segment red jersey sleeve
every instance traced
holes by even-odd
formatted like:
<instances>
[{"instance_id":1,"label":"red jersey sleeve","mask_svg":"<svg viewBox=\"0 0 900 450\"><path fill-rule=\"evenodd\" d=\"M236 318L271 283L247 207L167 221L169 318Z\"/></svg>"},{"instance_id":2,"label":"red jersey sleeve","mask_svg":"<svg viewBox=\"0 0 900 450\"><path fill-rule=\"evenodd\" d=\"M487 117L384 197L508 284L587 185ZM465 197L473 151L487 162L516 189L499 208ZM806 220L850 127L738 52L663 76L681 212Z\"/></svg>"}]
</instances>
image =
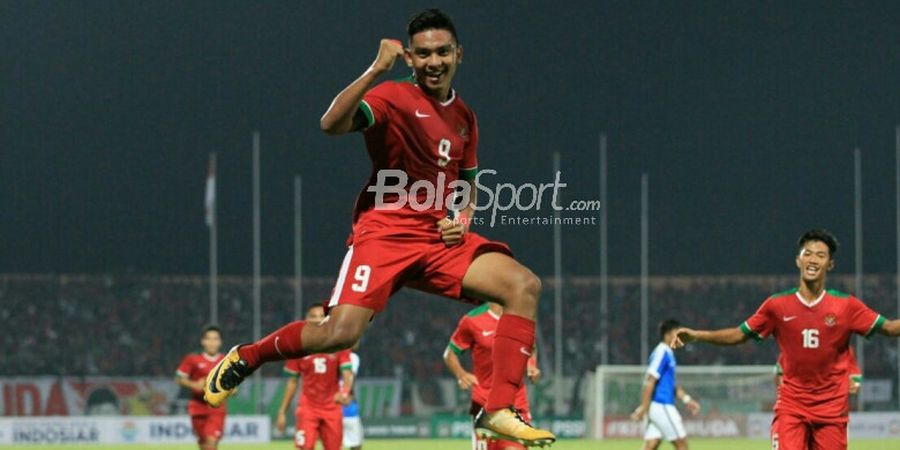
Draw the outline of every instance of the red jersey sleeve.
<instances>
[{"instance_id":1,"label":"red jersey sleeve","mask_svg":"<svg viewBox=\"0 0 900 450\"><path fill-rule=\"evenodd\" d=\"M474 340L467 320L468 316L463 316L460 320L456 329L452 335L449 344L449 348L457 354L461 354L471 348L474 344Z\"/></svg>"},{"instance_id":2,"label":"red jersey sleeve","mask_svg":"<svg viewBox=\"0 0 900 450\"><path fill-rule=\"evenodd\" d=\"M367 130L376 125L384 124L387 120L389 115L391 100L395 93L394 82L384 82L367 91L360 103L359 108L364 114L367 120L367 124L365 128Z\"/></svg>"},{"instance_id":3,"label":"red jersey sleeve","mask_svg":"<svg viewBox=\"0 0 900 450\"><path fill-rule=\"evenodd\" d=\"M193 361L192 355L189 354L184 357L176 370L176 376L186 378L190 378L191 374L193 370Z\"/></svg>"},{"instance_id":4,"label":"red jersey sleeve","mask_svg":"<svg viewBox=\"0 0 900 450\"><path fill-rule=\"evenodd\" d=\"M286 377L295 377L299 376L301 372L300 363L300 359L292 359L285 362L283 370L283 375Z\"/></svg>"},{"instance_id":5,"label":"red jersey sleeve","mask_svg":"<svg viewBox=\"0 0 900 450\"><path fill-rule=\"evenodd\" d=\"M344 350L338 353L338 359L339 367L341 371L348 370L352 370L353 366L351 358L351 350Z\"/></svg>"},{"instance_id":6,"label":"red jersey sleeve","mask_svg":"<svg viewBox=\"0 0 900 450\"><path fill-rule=\"evenodd\" d=\"M864 336L869 337L879 330L883 325L885 318L872 310L861 301L855 297L850 296L847 312L850 329L856 333Z\"/></svg>"},{"instance_id":7,"label":"red jersey sleeve","mask_svg":"<svg viewBox=\"0 0 900 450\"><path fill-rule=\"evenodd\" d=\"M740 329L744 334L753 338L758 341L762 341L772 333L777 322L775 315L772 298L765 301L753 315L740 325Z\"/></svg>"},{"instance_id":8,"label":"red jersey sleeve","mask_svg":"<svg viewBox=\"0 0 900 450\"><path fill-rule=\"evenodd\" d=\"M474 180L477 174L478 164L477 158L478 136L478 128L476 116L471 112L470 127L470 137L465 149L460 163L459 178L465 180Z\"/></svg>"}]
</instances>

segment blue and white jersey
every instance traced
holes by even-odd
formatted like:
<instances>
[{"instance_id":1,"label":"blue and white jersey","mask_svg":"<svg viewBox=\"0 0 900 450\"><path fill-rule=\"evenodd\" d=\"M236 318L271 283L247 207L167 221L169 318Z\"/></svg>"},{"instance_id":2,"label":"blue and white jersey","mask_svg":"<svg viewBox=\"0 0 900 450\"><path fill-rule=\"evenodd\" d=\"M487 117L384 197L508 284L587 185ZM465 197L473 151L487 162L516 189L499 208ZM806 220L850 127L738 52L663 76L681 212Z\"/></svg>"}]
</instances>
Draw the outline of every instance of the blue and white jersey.
<instances>
[{"instance_id":1,"label":"blue and white jersey","mask_svg":"<svg viewBox=\"0 0 900 450\"><path fill-rule=\"evenodd\" d=\"M359 417L359 407L355 395L350 404L343 406L343 417L347 418L352 417ZM352 372L354 376L354 384L355 384L357 375L359 370L360 362L360 358L355 352L351 352L350 356L352 368Z\"/></svg>"},{"instance_id":2,"label":"blue and white jersey","mask_svg":"<svg viewBox=\"0 0 900 450\"><path fill-rule=\"evenodd\" d=\"M650 355L649 362L646 374L652 376L658 380L653 394L652 401L662 404L675 404L676 377L676 361L673 349L664 343L659 343Z\"/></svg>"}]
</instances>

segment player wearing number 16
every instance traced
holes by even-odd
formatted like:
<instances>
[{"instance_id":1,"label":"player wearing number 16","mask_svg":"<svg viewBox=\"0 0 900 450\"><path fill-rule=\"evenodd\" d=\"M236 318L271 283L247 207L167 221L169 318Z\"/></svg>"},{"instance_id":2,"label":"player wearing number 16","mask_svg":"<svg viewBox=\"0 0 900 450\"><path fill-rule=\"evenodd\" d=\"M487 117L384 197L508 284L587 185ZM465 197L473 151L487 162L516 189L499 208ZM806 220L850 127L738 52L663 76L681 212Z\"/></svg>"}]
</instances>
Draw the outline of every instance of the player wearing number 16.
<instances>
[{"instance_id":1,"label":"player wearing number 16","mask_svg":"<svg viewBox=\"0 0 900 450\"><path fill-rule=\"evenodd\" d=\"M778 398L774 407L775 417L771 428L772 448L783 450L845 450L847 446L847 429L849 409L849 366L847 362L851 334L857 334L869 337L877 333L895 337L900 336L900 320L887 320L869 308L856 297L825 288L826 274L835 267L834 257L839 245L832 233L822 230L811 230L801 236L795 262L800 274L799 287L770 296L752 316L738 327L709 331L680 328L671 345L676 348L695 341L724 345L740 344L751 338L760 341L771 335L777 343L782 354L783 376Z\"/></svg>"},{"instance_id":2,"label":"player wearing number 16","mask_svg":"<svg viewBox=\"0 0 900 450\"><path fill-rule=\"evenodd\" d=\"M285 428L285 413L296 390L298 377L303 377L302 391L296 409L296 431L294 437L295 447L299 450L311 450L316 448L316 440L321 439L325 450L340 450L343 439L343 415L342 406L350 402L349 394L354 380L351 364L350 351L345 350L332 354L312 354L302 358L289 360L285 363L284 372L288 379L276 420L276 428L283 433ZM312 326L317 326L325 319L324 308L321 304L314 304L307 309L306 320Z\"/></svg>"},{"instance_id":3,"label":"player wearing number 16","mask_svg":"<svg viewBox=\"0 0 900 450\"><path fill-rule=\"evenodd\" d=\"M477 173L478 125L474 114L450 85L463 59L463 50L450 17L434 8L415 15L407 25L408 47L396 40L382 38L374 63L337 95L319 122L327 134L338 135L354 132L362 133L373 170L356 201L348 245L329 304L329 320L317 327L300 320L287 325L255 343L235 347L208 378L205 398L212 405L220 404L238 384L263 363L352 348L374 316L386 307L390 295L405 286L455 299L474 302L494 301L504 306L504 314L498 322L492 355L494 371L491 390L475 427L478 435L518 442L528 446L548 445L556 439L552 433L532 427L515 409L515 401L535 339L535 322L541 286L539 278L512 257L510 248L468 230L476 206L474 180ZM378 82L401 59L413 74L400 80ZM455 186L470 194L448 206L447 199L454 199ZM391 175L394 189L385 194L386 175ZM397 187L404 178L407 184Z\"/></svg>"}]
</instances>

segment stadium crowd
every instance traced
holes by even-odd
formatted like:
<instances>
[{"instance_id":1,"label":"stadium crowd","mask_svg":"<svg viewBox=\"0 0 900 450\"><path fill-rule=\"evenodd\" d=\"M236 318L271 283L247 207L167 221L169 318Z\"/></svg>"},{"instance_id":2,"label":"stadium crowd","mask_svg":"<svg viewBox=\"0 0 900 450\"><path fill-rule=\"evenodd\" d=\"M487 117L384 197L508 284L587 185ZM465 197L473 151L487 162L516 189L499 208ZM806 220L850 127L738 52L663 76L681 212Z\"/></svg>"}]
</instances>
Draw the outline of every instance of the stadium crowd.
<instances>
[{"instance_id":1,"label":"stadium crowd","mask_svg":"<svg viewBox=\"0 0 900 450\"><path fill-rule=\"evenodd\" d=\"M51 375L122 375L169 376L182 355L197 348L198 330L209 321L209 287L206 277L4 275L0 277L0 323L4 324L3 342L10 353L0 368L0 376ZM399 373L416 381L446 375L441 356L456 322L471 306L404 288L391 301L387 311L377 317L362 341L361 353L366 359L366 376L394 376ZM600 312L600 280L592 277L573 277L563 279L564 370L567 375L577 375L593 369L602 359L604 332L608 331L609 364L643 364L645 357L641 355L640 281L633 277L612 277L609 284L609 320L605 331ZM794 276L739 276L717 277L654 277L650 280L648 310L648 348L656 343L656 323L670 316L687 325L703 328L735 326L752 314L767 295L794 286ZM222 277L219 284L219 319L228 346L253 338L252 281L246 277ZM681 364L771 364L778 352L773 343L724 350L709 346L690 346L679 355ZM295 317L293 279L266 277L261 284L261 331L271 330ZM866 344L865 368L867 377L896 378L896 344L889 339L873 339ZM545 279L538 340L545 370L551 369L554 344L554 316L553 279ZM890 276L867 276L864 283L864 300L874 309L892 317L896 315L894 278ZM304 279L303 292L306 303L327 299L333 282L325 278ZM831 278L829 286L852 293L853 277L838 275ZM265 374L277 373L279 365L268 365Z\"/></svg>"}]
</instances>

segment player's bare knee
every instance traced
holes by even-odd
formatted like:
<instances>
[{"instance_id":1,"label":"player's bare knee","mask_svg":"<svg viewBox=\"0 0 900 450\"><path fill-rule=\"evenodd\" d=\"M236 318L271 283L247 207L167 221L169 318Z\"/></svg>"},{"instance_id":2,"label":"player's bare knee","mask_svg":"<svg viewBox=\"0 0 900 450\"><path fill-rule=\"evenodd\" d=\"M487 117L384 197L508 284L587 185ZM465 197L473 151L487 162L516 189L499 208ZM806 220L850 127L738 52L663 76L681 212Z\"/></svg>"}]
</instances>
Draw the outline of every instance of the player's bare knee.
<instances>
[{"instance_id":1,"label":"player's bare knee","mask_svg":"<svg viewBox=\"0 0 900 450\"><path fill-rule=\"evenodd\" d=\"M526 269L514 276L512 287L509 291L509 295L505 302L505 306L508 310L523 313L528 313L532 314L536 311L542 287L540 278L535 275L530 271Z\"/></svg>"}]
</instances>

